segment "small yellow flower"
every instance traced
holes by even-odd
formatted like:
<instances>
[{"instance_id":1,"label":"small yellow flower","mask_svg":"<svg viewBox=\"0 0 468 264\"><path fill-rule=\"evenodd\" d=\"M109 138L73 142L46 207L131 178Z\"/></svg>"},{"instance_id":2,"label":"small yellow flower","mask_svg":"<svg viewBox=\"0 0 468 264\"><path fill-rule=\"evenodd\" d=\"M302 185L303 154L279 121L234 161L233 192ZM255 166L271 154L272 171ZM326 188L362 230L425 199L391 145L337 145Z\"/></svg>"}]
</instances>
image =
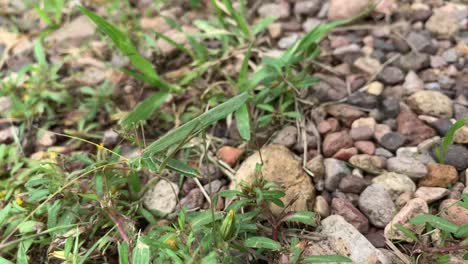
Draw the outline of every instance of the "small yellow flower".
<instances>
[{"instance_id":1,"label":"small yellow flower","mask_svg":"<svg viewBox=\"0 0 468 264\"><path fill-rule=\"evenodd\" d=\"M24 202L23 200L20 196L16 196L15 200L18 205L21 206L25 203Z\"/></svg>"},{"instance_id":2,"label":"small yellow flower","mask_svg":"<svg viewBox=\"0 0 468 264\"><path fill-rule=\"evenodd\" d=\"M29 95L28 94L24 94L23 93L22 98L23 101L27 101L29 99Z\"/></svg>"},{"instance_id":3,"label":"small yellow flower","mask_svg":"<svg viewBox=\"0 0 468 264\"><path fill-rule=\"evenodd\" d=\"M49 154L49 158L51 159L55 159L57 156L58 155L57 152L53 151L50 151Z\"/></svg>"},{"instance_id":4,"label":"small yellow flower","mask_svg":"<svg viewBox=\"0 0 468 264\"><path fill-rule=\"evenodd\" d=\"M0 191L0 199L2 199L5 195L4 191Z\"/></svg>"},{"instance_id":5,"label":"small yellow flower","mask_svg":"<svg viewBox=\"0 0 468 264\"><path fill-rule=\"evenodd\" d=\"M175 238L173 237L169 238L168 237L165 241L166 244L169 245L170 248L172 249L176 249L177 247L177 242Z\"/></svg>"},{"instance_id":6,"label":"small yellow flower","mask_svg":"<svg viewBox=\"0 0 468 264\"><path fill-rule=\"evenodd\" d=\"M102 151L104 148L104 143L100 143L97 147L98 151Z\"/></svg>"}]
</instances>

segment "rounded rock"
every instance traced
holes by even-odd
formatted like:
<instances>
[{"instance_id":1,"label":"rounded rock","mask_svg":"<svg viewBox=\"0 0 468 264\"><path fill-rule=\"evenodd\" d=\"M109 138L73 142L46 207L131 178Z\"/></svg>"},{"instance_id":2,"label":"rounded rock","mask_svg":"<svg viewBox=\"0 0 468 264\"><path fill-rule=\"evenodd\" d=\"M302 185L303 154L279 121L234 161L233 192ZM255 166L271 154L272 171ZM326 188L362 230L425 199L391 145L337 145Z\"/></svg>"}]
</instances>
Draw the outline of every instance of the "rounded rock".
<instances>
[{"instance_id":1,"label":"rounded rock","mask_svg":"<svg viewBox=\"0 0 468 264\"><path fill-rule=\"evenodd\" d=\"M380 184L372 184L365 189L361 194L358 202L360 210L366 215L369 220L374 226L383 228L390 222L395 211L395 206L389 194L385 190L384 186Z\"/></svg>"},{"instance_id":2,"label":"rounded rock","mask_svg":"<svg viewBox=\"0 0 468 264\"><path fill-rule=\"evenodd\" d=\"M408 98L408 104L416 113L421 114L430 115L438 117L444 117L451 118L453 115L453 102L449 97L438 91L420 91L415 93Z\"/></svg>"}]
</instances>

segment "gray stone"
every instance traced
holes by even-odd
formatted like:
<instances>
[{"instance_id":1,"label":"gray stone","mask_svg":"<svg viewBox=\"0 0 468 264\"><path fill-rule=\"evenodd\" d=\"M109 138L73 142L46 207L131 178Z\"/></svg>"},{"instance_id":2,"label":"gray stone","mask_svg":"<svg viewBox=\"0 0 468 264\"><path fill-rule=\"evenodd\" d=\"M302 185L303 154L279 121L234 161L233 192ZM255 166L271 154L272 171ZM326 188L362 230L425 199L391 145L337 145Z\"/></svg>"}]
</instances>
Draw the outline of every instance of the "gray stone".
<instances>
[{"instance_id":1,"label":"gray stone","mask_svg":"<svg viewBox=\"0 0 468 264\"><path fill-rule=\"evenodd\" d=\"M384 68L382 72L380 72L378 76L381 81L385 84L390 85L394 85L402 82L405 78L404 74L403 73L399 68L391 66L389 66Z\"/></svg>"},{"instance_id":2,"label":"gray stone","mask_svg":"<svg viewBox=\"0 0 468 264\"><path fill-rule=\"evenodd\" d=\"M312 16L316 14L320 9L321 8L322 0L309 0L305 1L300 1L295 3L294 9L294 13L297 15L301 15Z\"/></svg>"},{"instance_id":3,"label":"gray stone","mask_svg":"<svg viewBox=\"0 0 468 264\"><path fill-rule=\"evenodd\" d=\"M291 35L281 38L278 42L278 47L282 49L286 49L293 45L299 38L299 35L297 34L291 34Z\"/></svg>"},{"instance_id":4,"label":"gray stone","mask_svg":"<svg viewBox=\"0 0 468 264\"><path fill-rule=\"evenodd\" d=\"M428 203L430 203L441 199L449 194L449 193L448 189L439 187L424 187L424 186L418 188L415 193L415 197L421 198L422 199Z\"/></svg>"},{"instance_id":5,"label":"gray stone","mask_svg":"<svg viewBox=\"0 0 468 264\"><path fill-rule=\"evenodd\" d=\"M194 188L184 197L180 200L178 207L180 208L185 207L190 210L191 209L195 209L200 208L203 206L204 202L204 198L203 194L199 188Z\"/></svg>"},{"instance_id":6,"label":"gray stone","mask_svg":"<svg viewBox=\"0 0 468 264\"><path fill-rule=\"evenodd\" d=\"M393 151L397 149L405 143L407 139L405 136L397 132L390 132L386 134L380 139L379 144L383 146L385 148Z\"/></svg>"},{"instance_id":7,"label":"gray stone","mask_svg":"<svg viewBox=\"0 0 468 264\"><path fill-rule=\"evenodd\" d=\"M165 180L160 180L155 186L147 191L144 195L143 200L146 207L151 210L156 210L166 214L171 213L176 207L177 203L177 199L179 191L178 185L172 182Z\"/></svg>"},{"instance_id":8,"label":"gray stone","mask_svg":"<svg viewBox=\"0 0 468 264\"><path fill-rule=\"evenodd\" d=\"M407 101L409 106L417 113L439 117L446 117L451 118L453 115L453 102L449 97L438 91L419 91L410 96Z\"/></svg>"},{"instance_id":9,"label":"gray stone","mask_svg":"<svg viewBox=\"0 0 468 264\"><path fill-rule=\"evenodd\" d=\"M454 48L452 48L447 50L442 53L442 56L446 62L447 63L456 63L458 61L459 55L456 49Z\"/></svg>"},{"instance_id":10,"label":"gray stone","mask_svg":"<svg viewBox=\"0 0 468 264\"><path fill-rule=\"evenodd\" d=\"M243 182L250 185L257 178L259 173L256 170L257 164L263 163L262 169L261 173L265 180L273 182L284 187L285 196L281 198L284 204L292 203L287 209L287 211L311 210L315 197L315 188L309 176L304 172L298 158L288 149L281 145L272 144L266 146L261 149L261 158L258 150L242 162L230 186L230 189L240 189L240 183ZM281 213L284 209L272 204L270 208L275 215Z\"/></svg>"},{"instance_id":11,"label":"gray stone","mask_svg":"<svg viewBox=\"0 0 468 264\"><path fill-rule=\"evenodd\" d=\"M337 254L348 257L355 263L365 263L369 264L373 263L386 262L386 257L382 254L352 225L345 220L342 216L336 215L331 215L321 222L322 225L321 234L328 238L323 241L317 243L319 244L312 243L304 252L304 256L317 255L324 255Z\"/></svg>"},{"instance_id":12,"label":"gray stone","mask_svg":"<svg viewBox=\"0 0 468 264\"><path fill-rule=\"evenodd\" d=\"M325 181L325 188L330 191L333 191L337 189L342 178L351 173L350 169L346 166L346 163L340 160L330 158L324 160L325 172L326 172Z\"/></svg>"},{"instance_id":13,"label":"gray stone","mask_svg":"<svg viewBox=\"0 0 468 264\"><path fill-rule=\"evenodd\" d=\"M414 192L416 189L416 185L409 177L405 175L392 172L387 172L372 179L372 183L377 183L383 185L385 189L392 198L393 200L397 199L399 195L405 192Z\"/></svg>"},{"instance_id":14,"label":"gray stone","mask_svg":"<svg viewBox=\"0 0 468 264\"><path fill-rule=\"evenodd\" d=\"M385 228L384 234L386 238L391 239L404 240L408 242L414 242L413 239L407 236L402 232L395 227L395 225L399 224L409 230L414 234L420 234L424 231L425 227L424 225L416 225L409 223L410 219L418 215L427 214L429 211L427 204L422 198L416 198L409 201L393 218L391 222Z\"/></svg>"},{"instance_id":15,"label":"gray stone","mask_svg":"<svg viewBox=\"0 0 468 264\"><path fill-rule=\"evenodd\" d=\"M427 47L431 45L431 39L427 36L426 35L415 32L410 32L406 38L411 47L415 49L415 51L421 51Z\"/></svg>"},{"instance_id":16,"label":"gray stone","mask_svg":"<svg viewBox=\"0 0 468 264\"><path fill-rule=\"evenodd\" d=\"M374 226L383 228L390 222L395 211L395 206L390 195L386 192L384 185L374 183L366 188L361 194L359 198L359 207L362 212L367 216L370 221Z\"/></svg>"},{"instance_id":17,"label":"gray stone","mask_svg":"<svg viewBox=\"0 0 468 264\"><path fill-rule=\"evenodd\" d=\"M405 156L398 157L387 159L387 168L389 171L407 175L408 176L414 179L418 179L423 177L427 175L427 168L423 163L416 159L411 157Z\"/></svg>"},{"instance_id":18,"label":"gray stone","mask_svg":"<svg viewBox=\"0 0 468 264\"><path fill-rule=\"evenodd\" d=\"M284 2L280 4L274 3L267 3L260 6L257 12L261 17L272 16L282 19L290 16L290 11L289 4L285 2Z\"/></svg>"},{"instance_id":19,"label":"gray stone","mask_svg":"<svg viewBox=\"0 0 468 264\"><path fill-rule=\"evenodd\" d=\"M302 25L303 30L306 32L308 32L312 30L316 27L322 23L322 21L318 19L312 18L308 18Z\"/></svg>"},{"instance_id":20,"label":"gray stone","mask_svg":"<svg viewBox=\"0 0 468 264\"><path fill-rule=\"evenodd\" d=\"M223 186L223 182L222 181L217 179L209 183L204 185L203 187L205 191L209 194L214 194L218 192Z\"/></svg>"},{"instance_id":21,"label":"gray stone","mask_svg":"<svg viewBox=\"0 0 468 264\"><path fill-rule=\"evenodd\" d=\"M428 55L424 53L411 52L409 53L404 55L400 57L399 63L403 69L408 71L413 70L411 71L416 71L420 70L429 66L429 55Z\"/></svg>"},{"instance_id":22,"label":"gray stone","mask_svg":"<svg viewBox=\"0 0 468 264\"><path fill-rule=\"evenodd\" d=\"M298 134L297 128L294 126L286 126L281 129L273 140L273 143L282 145L286 147L291 147L295 144L297 140Z\"/></svg>"},{"instance_id":23,"label":"gray stone","mask_svg":"<svg viewBox=\"0 0 468 264\"><path fill-rule=\"evenodd\" d=\"M339 186L339 188L342 192L360 194L368 185L367 181L363 178L358 176L352 175L347 175L341 179Z\"/></svg>"},{"instance_id":24,"label":"gray stone","mask_svg":"<svg viewBox=\"0 0 468 264\"><path fill-rule=\"evenodd\" d=\"M376 148L375 153L374 151L374 155L379 156L385 157L386 158L390 158L394 156L393 153L392 153L386 149L382 148Z\"/></svg>"},{"instance_id":25,"label":"gray stone","mask_svg":"<svg viewBox=\"0 0 468 264\"><path fill-rule=\"evenodd\" d=\"M409 71L405 78L404 85L403 83L404 93L408 95L409 95L414 93L418 91L420 91L424 89L424 83L414 71Z\"/></svg>"},{"instance_id":26,"label":"gray stone","mask_svg":"<svg viewBox=\"0 0 468 264\"><path fill-rule=\"evenodd\" d=\"M468 150L465 146L459 145L449 145L447 149L446 155L445 158L445 163L451 165L455 167L460 171L464 170L468 168Z\"/></svg>"},{"instance_id":27,"label":"gray stone","mask_svg":"<svg viewBox=\"0 0 468 264\"><path fill-rule=\"evenodd\" d=\"M426 23L426 28L432 33L442 38L450 38L454 36L458 32L459 28L459 23L457 17L450 13L451 12L446 12L437 10L429 19Z\"/></svg>"},{"instance_id":28,"label":"gray stone","mask_svg":"<svg viewBox=\"0 0 468 264\"><path fill-rule=\"evenodd\" d=\"M352 165L369 173L373 173L376 174L382 172L385 167L386 163L386 159L380 156L376 156L365 154L360 154L358 155L352 156L349 160L349 161Z\"/></svg>"}]
</instances>

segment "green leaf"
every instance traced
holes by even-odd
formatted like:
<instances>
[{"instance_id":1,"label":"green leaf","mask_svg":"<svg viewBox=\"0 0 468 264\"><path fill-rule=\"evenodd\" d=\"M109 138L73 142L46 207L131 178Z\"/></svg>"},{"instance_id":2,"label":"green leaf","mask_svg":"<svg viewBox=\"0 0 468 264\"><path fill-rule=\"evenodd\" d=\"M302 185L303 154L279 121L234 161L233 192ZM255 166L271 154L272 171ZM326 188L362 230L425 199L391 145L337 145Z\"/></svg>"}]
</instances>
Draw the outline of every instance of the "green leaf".
<instances>
[{"instance_id":1,"label":"green leaf","mask_svg":"<svg viewBox=\"0 0 468 264\"><path fill-rule=\"evenodd\" d=\"M41 39L36 39L34 42L34 56L37 62L41 65L47 65L47 62L45 53L44 48L42 44Z\"/></svg>"},{"instance_id":2,"label":"green leaf","mask_svg":"<svg viewBox=\"0 0 468 264\"><path fill-rule=\"evenodd\" d=\"M236 11L233 6L231 0L222 0L223 3L226 7L231 16L233 17L237 24L237 26L241 29L243 34L244 34L244 37L249 38L251 33L247 22L245 17L239 12ZM241 4L245 4L241 1L240 2Z\"/></svg>"},{"instance_id":3,"label":"green leaf","mask_svg":"<svg viewBox=\"0 0 468 264\"><path fill-rule=\"evenodd\" d=\"M47 215L48 219L47 222L47 226L49 229L52 228L56 227L57 225L58 214L61 207L60 200L56 200L53 204L53 205L48 208L48 212Z\"/></svg>"},{"instance_id":4,"label":"green leaf","mask_svg":"<svg viewBox=\"0 0 468 264\"><path fill-rule=\"evenodd\" d=\"M23 222L17 226L20 233L27 233L37 231L43 225L42 223L37 221L30 220L28 221Z\"/></svg>"},{"instance_id":5,"label":"green leaf","mask_svg":"<svg viewBox=\"0 0 468 264\"><path fill-rule=\"evenodd\" d=\"M237 196L241 194L242 194L242 192L237 190L225 190L218 193L218 195L222 197L232 197Z\"/></svg>"},{"instance_id":6,"label":"green leaf","mask_svg":"<svg viewBox=\"0 0 468 264\"><path fill-rule=\"evenodd\" d=\"M4 222L6 218L9 214L10 211L12 207L11 203L10 203L4 207L5 208L0 209L0 223L4 223Z\"/></svg>"},{"instance_id":7,"label":"green leaf","mask_svg":"<svg viewBox=\"0 0 468 264\"><path fill-rule=\"evenodd\" d=\"M133 249L132 254L133 264L149 264L150 262L150 258L151 254L149 246L144 243L139 239L138 240L136 245Z\"/></svg>"},{"instance_id":8,"label":"green leaf","mask_svg":"<svg viewBox=\"0 0 468 264\"><path fill-rule=\"evenodd\" d=\"M312 226L316 226L315 215L315 213L314 212L306 211L297 211L299 212L294 212L294 213L290 215L285 218L285 221L292 222L296 222L301 223Z\"/></svg>"},{"instance_id":9,"label":"green leaf","mask_svg":"<svg viewBox=\"0 0 468 264\"><path fill-rule=\"evenodd\" d=\"M33 7L37 14L44 22L47 26L52 26L53 24L52 20L49 17L45 11L45 10L40 8L40 7L36 5Z\"/></svg>"},{"instance_id":10,"label":"green leaf","mask_svg":"<svg viewBox=\"0 0 468 264\"><path fill-rule=\"evenodd\" d=\"M394 226L400 231L404 234L409 238L413 240L414 241L418 241L418 239L414 233L413 232L402 225L400 224L395 224Z\"/></svg>"},{"instance_id":11,"label":"green leaf","mask_svg":"<svg viewBox=\"0 0 468 264\"><path fill-rule=\"evenodd\" d=\"M217 257L218 259L218 254L214 251L212 251L200 261L200 263L207 264L218 264Z\"/></svg>"},{"instance_id":12,"label":"green leaf","mask_svg":"<svg viewBox=\"0 0 468 264\"><path fill-rule=\"evenodd\" d=\"M247 79L248 71L249 64L248 63L250 59L251 55L252 44L248 48L243 60L241 68L237 82L238 89L240 92L244 92L246 90L245 83Z\"/></svg>"},{"instance_id":13,"label":"green leaf","mask_svg":"<svg viewBox=\"0 0 468 264\"><path fill-rule=\"evenodd\" d=\"M458 229L455 234L457 237L461 237L465 238L468 237L468 224L464 224L462 225L458 228Z\"/></svg>"},{"instance_id":14,"label":"green leaf","mask_svg":"<svg viewBox=\"0 0 468 264\"><path fill-rule=\"evenodd\" d=\"M410 223L415 225L428 223L434 227L446 232L455 233L457 232L459 227L451 222L440 217L428 214L423 214L425 215L420 215L416 216L411 219L410 218Z\"/></svg>"},{"instance_id":15,"label":"green leaf","mask_svg":"<svg viewBox=\"0 0 468 264\"><path fill-rule=\"evenodd\" d=\"M148 97L136 106L134 110L132 111L120 122L123 127L127 128L140 122L149 119L154 112L164 103L169 96L169 93L165 92L158 92Z\"/></svg>"},{"instance_id":16,"label":"green leaf","mask_svg":"<svg viewBox=\"0 0 468 264\"><path fill-rule=\"evenodd\" d=\"M119 262L121 264L125 264L129 262L129 250L128 245L126 241L122 241L124 242L118 244L118 248Z\"/></svg>"},{"instance_id":17,"label":"green leaf","mask_svg":"<svg viewBox=\"0 0 468 264\"><path fill-rule=\"evenodd\" d=\"M174 130L167 133L145 149L142 156L146 158L165 150L170 147L175 145L181 141L186 140L189 136L194 135L200 132L210 125L211 125L238 109L248 100L248 93L244 93L232 98L197 117Z\"/></svg>"},{"instance_id":18,"label":"green leaf","mask_svg":"<svg viewBox=\"0 0 468 264\"><path fill-rule=\"evenodd\" d=\"M274 107L268 104L257 104L256 107L262 110L269 112L274 113L275 111Z\"/></svg>"},{"instance_id":19,"label":"green leaf","mask_svg":"<svg viewBox=\"0 0 468 264\"><path fill-rule=\"evenodd\" d=\"M352 260L346 257L337 255L326 255L322 256L309 256L304 258L304 263L319 263L338 262L352 262Z\"/></svg>"},{"instance_id":20,"label":"green leaf","mask_svg":"<svg viewBox=\"0 0 468 264\"><path fill-rule=\"evenodd\" d=\"M222 215L218 213L215 213L214 215L214 220L213 218L212 212L209 210L205 211L200 213L189 221L191 226L193 230L195 230L201 227L212 223L214 221L213 220L217 221L216 220L222 219Z\"/></svg>"},{"instance_id":21,"label":"green leaf","mask_svg":"<svg viewBox=\"0 0 468 264\"><path fill-rule=\"evenodd\" d=\"M248 238L244 241L244 245L247 247L253 248L264 249L269 249L275 251L279 251L281 248L281 244L278 242L266 237L256 236Z\"/></svg>"},{"instance_id":22,"label":"green leaf","mask_svg":"<svg viewBox=\"0 0 468 264\"><path fill-rule=\"evenodd\" d=\"M235 115L237 127L240 135L244 140L248 141L251 139L250 124L250 120L249 116L248 105L244 104L236 111L236 115Z\"/></svg>"}]
</instances>

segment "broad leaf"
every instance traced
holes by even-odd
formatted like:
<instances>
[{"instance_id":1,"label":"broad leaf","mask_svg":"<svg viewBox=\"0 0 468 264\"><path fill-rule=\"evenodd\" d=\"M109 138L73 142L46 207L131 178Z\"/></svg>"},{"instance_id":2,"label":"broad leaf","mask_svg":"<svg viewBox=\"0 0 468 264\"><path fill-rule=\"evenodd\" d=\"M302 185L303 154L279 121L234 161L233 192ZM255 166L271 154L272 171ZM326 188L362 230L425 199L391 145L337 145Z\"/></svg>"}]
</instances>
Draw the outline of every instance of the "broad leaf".
<instances>
[{"instance_id":1,"label":"broad leaf","mask_svg":"<svg viewBox=\"0 0 468 264\"><path fill-rule=\"evenodd\" d=\"M294 212L294 213L290 215L285 218L285 221L292 222L296 222L301 223L312 226L316 226L315 215L315 213L314 212L306 211L297 211L299 212Z\"/></svg>"},{"instance_id":2,"label":"broad leaf","mask_svg":"<svg viewBox=\"0 0 468 264\"><path fill-rule=\"evenodd\" d=\"M248 106L249 105L245 104L239 108L236 112L236 115L235 115L237 127L240 135L244 140L249 141L251 137L250 126L250 120L249 115Z\"/></svg>"},{"instance_id":3,"label":"broad leaf","mask_svg":"<svg viewBox=\"0 0 468 264\"><path fill-rule=\"evenodd\" d=\"M278 242L266 237L256 236L248 238L244 241L244 245L247 247L262 249L268 249L276 251L279 251L281 248L281 244Z\"/></svg>"}]
</instances>

